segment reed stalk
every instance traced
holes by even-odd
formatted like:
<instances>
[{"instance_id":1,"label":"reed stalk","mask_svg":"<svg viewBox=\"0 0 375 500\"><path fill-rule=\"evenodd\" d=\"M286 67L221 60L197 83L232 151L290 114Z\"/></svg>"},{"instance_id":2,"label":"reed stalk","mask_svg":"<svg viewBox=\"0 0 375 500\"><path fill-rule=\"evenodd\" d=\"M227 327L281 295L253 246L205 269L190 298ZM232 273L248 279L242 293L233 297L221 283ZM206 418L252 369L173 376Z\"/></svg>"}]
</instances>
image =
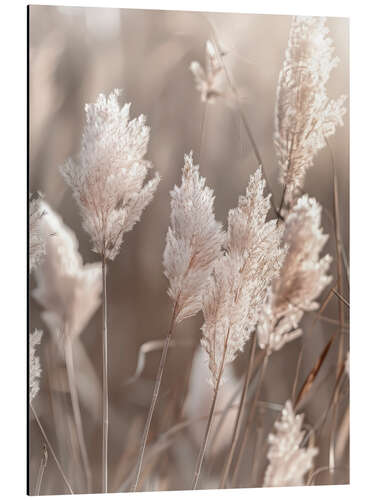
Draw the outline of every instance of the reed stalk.
<instances>
[{"instance_id":1,"label":"reed stalk","mask_svg":"<svg viewBox=\"0 0 375 500\"><path fill-rule=\"evenodd\" d=\"M39 496L40 494L41 487L44 474L47 465L48 459L48 454L47 449L45 443L43 443L42 452L42 456L41 461L38 472L35 489L34 494L35 496Z\"/></svg>"},{"instance_id":2,"label":"reed stalk","mask_svg":"<svg viewBox=\"0 0 375 500\"><path fill-rule=\"evenodd\" d=\"M214 393L208 418L205 432L203 440L200 449L196 465L192 487L194 491L197 487L201 472L203 462L213 421L213 417L215 409L218 394L223 371L224 367L225 358L230 334L230 328L229 326L225 341L222 358L218 375L214 390Z\"/></svg>"},{"instance_id":3,"label":"reed stalk","mask_svg":"<svg viewBox=\"0 0 375 500\"><path fill-rule=\"evenodd\" d=\"M77 389L75 369L74 366L72 341L68 333L66 334L64 343L66 367L67 367L68 382L72 405L74 421L75 424L82 461L86 478L87 488L87 492L90 493L92 489L92 477L86 444L84 435L79 400Z\"/></svg>"},{"instance_id":4,"label":"reed stalk","mask_svg":"<svg viewBox=\"0 0 375 500\"><path fill-rule=\"evenodd\" d=\"M234 454L238 441L240 433L240 422L242 418L246 396L251 378L253 373L255 353L256 347L256 336L253 332L249 354L249 360L246 374L242 392L240 401L240 405L238 409L235 423L232 436L230 452L229 453L226 460L220 484L220 488L225 488L228 476L233 459Z\"/></svg>"},{"instance_id":5,"label":"reed stalk","mask_svg":"<svg viewBox=\"0 0 375 500\"><path fill-rule=\"evenodd\" d=\"M48 447L60 473L67 488L70 494L74 494L74 492L71 486L69 481L66 476L60 463L48 438L46 433L34 408L32 404L33 403L29 403L33 414L36 421L43 437Z\"/></svg>"},{"instance_id":6,"label":"reed stalk","mask_svg":"<svg viewBox=\"0 0 375 500\"><path fill-rule=\"evenodd\" d=\"M174 305L170 326L166 337L164 341L163 349L159 365L155 383L151 403L142 437L140 449L138 456L135 475L135 480L131 489L134 493L137 490L142 469L144 455L145 451L150 428L156 404L166 363L167 355L169 347L173 334L176 322L177 308L177 300Z\"/></svg>"},{"instance_id":7,"label":"reed stalk","mask_svg":"<svg viewBox=\"0 0 375 500\"><path fill-rule=\"evenodd\" d=\"M102 365L103 374L102 383L103 383L102 390L102 485L103 493L108 493L108 429L109 425L108 412L108 343L107 320L107 280L106 276L107 272L107 265L104 252L102 255L102 287L103 293L102 320L102 354L103 358Z\"/></svg>"},{"instance_id":8,"label":"reed stalk","mask_svg":"<svg viewBox=\"0 0 375 500\"><path fill-rule=\"evenodd\" d=\"M233 474L232 484L236 485L238 475L243 455L251 429L251 424L259 398L262 385L263 381L266 371L270 355L271 354L267 351L263 360L260 373L256 392L251 404L246 421L245 433L242 440L241 445L237 459Z\"/></svg>"},{"instance_id":9,"label":"reed stalk","mask_svg":"<svg viewBox=\"0 0 375 500\"><path fill-rule=\"evenodd\" d=\"M328 148L330 153L332 170L333 170L333 195L334 217L336 251L337 281L338 295L342 296L343 287L341 253L341 244L340 215L339 207L337 174L330 148ZM335 435L337 423L337 410L338 396L335 396L333 404L333 409L330 433L329 442L329 469L330 475L333 480L333 474L336 467L335 464ZM345 321L344 310L344 304L342 300L338 300L338 309L340 326L339 335L339 342L337 355L336 376L336 381L337 381L340 373L340 369L343 361L344 341L344 333L343 326ZM326 142L329 146L327 139Z\"/></svg>"}]
</instances>

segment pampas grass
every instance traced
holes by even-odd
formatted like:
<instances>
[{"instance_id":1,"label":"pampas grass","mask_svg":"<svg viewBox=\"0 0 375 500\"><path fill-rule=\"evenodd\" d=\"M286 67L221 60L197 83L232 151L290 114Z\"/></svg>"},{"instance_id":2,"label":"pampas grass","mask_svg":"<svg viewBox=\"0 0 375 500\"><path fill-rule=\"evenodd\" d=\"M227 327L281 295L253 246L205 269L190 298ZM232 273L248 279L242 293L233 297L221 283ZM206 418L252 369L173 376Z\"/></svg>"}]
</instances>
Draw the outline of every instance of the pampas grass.
<instances>
[{"instance_id":1,"label":"pampas grass","mask_svg":"<svg viewBox=\"0 0 375 500\"><path fill-rule=\"evenodd\" d=\"M171 193L171 224L168 230L163 259L165 274L169 281L168 294L173 302L173 309L170 327L166 337L156 379L152 400L145 426L138 458L136 477L132 490L137 490L147 440L152 418L159 392L169 346L175 325L183 320L196 314L202 309L202 303L206 285L216 260L219 256L225 237L220 223L215 220L213 209L213 191L205 185L205 179L199 175L199 165L193 165L192 151L189 155L185 155L185 162L182 172L181 187L175 186Z\"/></svg>"},{"instance_id":2,"label":"pampas grass","mask_svg":"<svg viewBox=\"0 0 375 500\"><path fill-rule=\"evenodd\" d=\"M344 461L349 440L349 406L346 400L349 358L343 336L347 334L346 312L351 304L344 286L341 259L344 259L339 218L338 179L333 160L333 217L337 255L333 259L332 242L325 215L328 212L319 196L304 192L306 175L338 126L345 124L345 97L327 97L330 74L339 64L324 18L293 17L276 92L274 136L275 166L280 182L275 200L281 200L279 210L272 194L258 146L251 131L258 123L255 116L248 117L227 64L228 52L220 49L219 31L211 29L211 38L201 50L205 64L193 61L189 52L182 63L197 107L204 110L202 123L193 123L200 132L199 166L192 152L184 156L178 183L170 191L170 211L159 209L164 188L157 192L160 176L152 175L153 162L160 171L167 172L163 163L173 149L173 136L162 144L149 144L151 133L144 114L131 118L131 103L122 104L122 94L117 88L83 107L85 121L78 153L59 168L75 202L70 213L79 216L97 262L86 262L92 255L81 241L80 227L68 221L63 204L47 196L29 196L29 267L32 299L46 328L43 338L39 328L29 335L29 404L42 438L38 448L38 469L32 490L38 494L54 481L47 482L50 466L41 450L49 450L67 492L139 491L145 489L308 485L327 469L334 483L334 473ZM236 176L234 162L226 165L226 186L211 187L211 174L203 157L207 108L221 118L214 120L211 132L218 143L222 117L235 112L256 159L256 169L244 154L247 183L243 176L242 194L228 211L234 184L227 179ZM118 371L108 358L108 306L115 313L124 310L121 332L126 331L115 355L122 361ZM42 404L37 411L33 404L44 397L41 375L49 377L48 396L52 409L61 395L60 413L47 428L42 423ZM118 289L117 301L107 289L109 262L128 262L125 275L114 276L113 289ZM170 308L160 309L152 272L161 279L163 271ZM152 330L144 334L142 318L136 318L134 306L137 290L141 290L143 315L152 317ZM102 371L101 410L98 403L80 407L96 389L96 373ZM315 344L308 335L320 319L339 331L324 338L326 329L316 333ZM101 362L95 352L95 315L101 307ZM319 406L323 418L317 418L307 405L318 400L321 382L328 395ZM270 377L285 378L286 395L270 389ZM138 281L145 243L148 257L145 282ZM38 345L49 335L54 354L38 352ZM297 339L310 343L311 356L302 366L302 348ZM135 249L123 258L121 253L126 234ZM142 215L147 210L161 220L158 229ZM338 319L330 316L330 301L338 300ZM338 355L334 363L328 355L339 337ZM60 446L65 426L71 438L70 446ZM152 358L162 349L157 369L152 368ZM218 147L211 164L221 168ZM69 394L68 405L64 394L57 396L54 378L60 390ZM160 323L167 332L163 341L160 339ZM178 85L178 78L169 78L169 85ZM165 328L165 315L170 314L169 326ZM60 436L59 447L50 436ZM337 284L332 262L336 259ZM136 347L140 352L129 363ZM161 247L155 237L161 234Z\"/></svg>"},{"instance_id":3,"label":"pampas grass","mask_svg":"<svg viewBox=\"0 0 375 500\"><path fill-rule=\"evenodd\" d=\"M102 474L103 492L108 492L108 428L109 424L108 407L108 345L107 322L107 259L113 260L119 253L124 233L130 231L140 218L143 211L152 199L160 179L158 175L143 186L146 175L152 164L144 159L149 139L149 129L145 124L145 117L141 115L129 122L130 103L120 107L118 100L121 91L116 89L107 97L100 93L96 102L85 106L86 124L83 132L80 151L76 160L70 160L61 167L61 173L72 190L82 216L84 229L89 233L93 244L93 251L102 257L102 279L103 299L102 318L103 342L102 346L103 362L103 394L102 409L103 413L102 424L103 429L102 458L103 467Z\"/></svg>"}]
</instances>

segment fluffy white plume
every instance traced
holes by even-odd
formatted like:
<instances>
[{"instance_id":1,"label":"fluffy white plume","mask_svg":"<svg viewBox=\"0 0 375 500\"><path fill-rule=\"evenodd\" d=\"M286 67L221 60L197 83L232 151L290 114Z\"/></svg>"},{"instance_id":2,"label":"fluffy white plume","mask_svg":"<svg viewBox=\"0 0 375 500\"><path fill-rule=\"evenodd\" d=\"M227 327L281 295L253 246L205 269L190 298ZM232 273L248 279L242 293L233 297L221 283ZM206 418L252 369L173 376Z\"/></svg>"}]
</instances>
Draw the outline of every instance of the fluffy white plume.
<instances>
[{"instance_id":1,"label":"fluffy white plume","mask_svg":"<svg viewBox=\"0 0 375 500\"><path fill-rule=\"evenodd\" d=\"M46 252L45 245L45 239L41 233L40 229L41 219L43 216L43 211L41 208L41 201L40 197L33 198L31 194L29 197L29 272L33 271L41 262Z\"/></svg>"},{"instance_id":2,"label":"fluffy white plume","mask_svg":"<svg viewBox=\"0 0 375 500\"><path fill-rule=\"evenodd\" d=\"M38 394L40 386L40 379L42 371L39 358L36 353L36 346L40 344L43 332L37 329L32 333L30 334L29 341L29 396L31 403L37 394Z\"/></svg>"},{"instance_id":3,"label":"fluffy white plume","mask_svg":"<svg viewBox=\"0 0 375 500\"><path fill-rule=\"evenodd\" d=\"M338 58L333 56L334 49L325 24L325 18L315 17L295 17L292 23L285 57L278 84L275 118L275 130L274 141L281 171L280 179L285 188L285 200L287 204L292 204L303 185L306 172L313 164L313 160L318 151L325 146L325 139L334 134L337 126L343 123L345 95L333 101L327 97L326 87L331 71L339 62Z\"/></svg>"},{"instance_id":4,"label":"fluffy white plume","mask_svg":"<svg viewBox=\"0 0 375 500\"><path fill-rule=\"evenodd\" d=\"M214 268L203 295L203 311L205 323L202 327L202 345L208 354L212 383L215 385L220 377L221 366L234 360L254 330L271 281L278 275L284 256L284 250L280 248L282 228L278 227L276 220L265 222L270 206L269 196L263 197L265 182L262 178L262 172L259 168L250 179L245 196L240 196L237 209L230 210L228 217L228 237L226 253L216 261Z\"/></svg>"},{"instance_id":5,"label":"fluffy white plume","mask_svg":"<svg viewBox=\"0 0 375 500\"><path fill-rule=\"evenodd\" d=\"M74 337L78 336L83 330L101 303L101 265L97 263L84 265L78 249L78 241L73 231L66 226L61 218L43 201L43 209L45 213L42 222L41 229L45 235L50 235L47 241L47 254L42 265L35 271L37 286L33 293L34 297L44 309L42 316L52 334L65 332Z\"/></svg>"},{"instance_id":6,"label":"fluffy white plume","mask_svg":"<svg viewBox=\"0 0 375 500\"><path fill-rule=\"evenodd\" d=\"M271 350L279 350L288 342L302 334L301 330L297 328L304 312L317 309L319 305L315 300L332 279L327 274L332 258L328 255L320 259L320 254L329 236L323 234L321 227L321 208L316 200L305 195L297 201L287 217L283 237L283 244L287 251L278 279L274 280L261 314L257 328L258 342L261 348L267 347Z\"/></svg>"},{"instance_id":7,"label":"fluffy white plume","mask_svg":"<svg viewBox=\"0 0 375 500\"><path fill-rule=\"evenodd\" d=\"M196 314L202 307L202 296L203 288L212 270L214 261L220 255L225 236L220 223L216 221L213 211L214 191L205 185L205 179L199 175L199 165L193 165L192 151L189 155L185 155L185 162L182 172L181 187L175 186L171 193L171 220L166 239L166 245L163 258L164 272L170 283L168 293L172 301L176 303L176 321L179 322L188 317Z\"/></svg>"},{"instance_id":8,"label":"fluffy white plume","mask_svg":"<svg viewBox=\"0 0 375 500\"><path fill-rule=\"evenodd\" d=\"M304 476L311 468L313 464L313 458L318 454L318 449L312 447L304 448L300 448L305 432L301 430L303 421L303 415L295 415L293 409L291 402L287 401L283 409L280 420L275 422L275 427L276 433L268 435L268 441L270 445L267 456L269 464L266 470L263 486L268 487L297 486L304 485Z\"/></svg>"},{"instance_id":9,"label":"fluffy white plume","mask_svg":"<svg viewBox=\"0 0 375 500\"><path fill-rule=\"evenodd\" d=\"M145 124L146 118L142 115L129 121L130 104L126 104L121 108L118 101L120 91L116 90L107 97L100 93L95 104L86 104L86 123L83 133L80 151L76 160L69 160L61 169L63 176L72 189L82 215L84 228L92 238L93 251L113 260L119 252L124 233L131 230L140 217L144 209L152 199L160 178L157 173L154 178L144 185L146 175L152 164L144 159L149 139L149 128Z\"/></svg>"},{"instance_id":10,"label":"fluffy white plume","mask_svg":"<svg viewBox=\"0 0 375 500\"><path fill-rule=\"evenodd\" d=\"M206 43L206 69L203 69L200 63L196 61L191 62L190 69L194 76L196 88L200 93L202 102L212 102L223 93L222 88L222 80L223 68L220 60L216 52L216 50L212 42L208 40Z\"/></svg>"}]
</instances>

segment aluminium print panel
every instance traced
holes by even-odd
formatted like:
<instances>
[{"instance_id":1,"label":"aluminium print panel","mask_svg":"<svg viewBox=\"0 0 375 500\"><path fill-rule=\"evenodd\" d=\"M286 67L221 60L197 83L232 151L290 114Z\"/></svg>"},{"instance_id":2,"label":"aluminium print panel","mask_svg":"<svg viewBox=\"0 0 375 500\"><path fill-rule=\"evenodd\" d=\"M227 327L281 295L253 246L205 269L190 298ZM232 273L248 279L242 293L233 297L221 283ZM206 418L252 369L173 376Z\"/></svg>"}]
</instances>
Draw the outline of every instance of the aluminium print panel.
<instances>
[{"instance_id":1,"label":"aluminium print panel","mask_svg":"<svg viewBox=\"0 0 375 500\"><path fill-rule=\"evenodd\" d=\"M28 434L28 494L37 495L349 484L349 111L348 19L336 18L97 8L33 6L28 8L29 203Z\"/></svg>"}]
</instances>

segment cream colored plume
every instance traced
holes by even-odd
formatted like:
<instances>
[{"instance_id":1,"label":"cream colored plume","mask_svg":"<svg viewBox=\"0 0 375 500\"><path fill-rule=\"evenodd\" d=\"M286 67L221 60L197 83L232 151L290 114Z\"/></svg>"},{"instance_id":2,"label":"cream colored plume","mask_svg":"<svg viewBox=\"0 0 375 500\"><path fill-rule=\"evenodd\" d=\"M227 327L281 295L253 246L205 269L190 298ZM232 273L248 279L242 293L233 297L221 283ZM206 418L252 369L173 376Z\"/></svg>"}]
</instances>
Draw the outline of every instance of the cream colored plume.
<instances>
[{"instance_id":1,"label":"cream colored plume","mask_svg":"<svg viewBox=\"0 0 375 500\"><path fill-rule=\"evenodd\" d=\"M213 209L214 198L212 189L205 185L205 179L199 175L199 165L193 165L192 151L189 155L185 155L185 162L182 172L181 187L175 186L171 193L171 222L167 234L163 260L165 274L170 284L168 292L169 296L176 305L176 321L179 322L188 317L196 314L202 307L202 297L203 289L212 270L215 260L220 256L225 237L220 223L215 220Z\"/></svg>"},{"instance_id":2,"label":"cream colored plume","mask_svg":"<svg viewBox=\"0 0 375 500\"><path fill-rule=\"evenodd\" d=\"M283 228L277 226L277 220L265 221L270 207L270 196L263 197L265 182L260 168L250 178L245 196L239 198L238 207L230 211L228 217L228 238L225 253L215 262L214 269L203 294L203 307L204 323L202 327L202 345L208 354L211 380L214 385L219 381L224 365L233 361L242 349L254 330L270 284L278 274L284 257L284 250L279 246Z\"/></svg>"},{"instance_id":3,"label":"cream colored plume","mask_svg":"<svg viewBox=\"0 0 375 500\"><path fill-rule=\"evenodd\" d=\"M78 241L72 230L65 225L60 216L56 214L48 204L43 201L42 206L44 213L41 228L44 235L49 235L46 243L47 249L46 257L35 273L37 286L31 294L44 309L42 316L52 334L67 333L74 338L81 334L86 325L101 303L101 267L100 263L83 264L82 258L78 250Z\"/></svg>"},{"instance_id":4,"label":"cream colored plume","mask_svg":"<svg viewBox=\"0 0 375 500\"><path fill-rule=\"evenodd\" d=\"M278 279L274 280L268 294L266 302L262 310L257 329L258 341L260 348L267 348L272 351L281 349L288 342L296 338L302 334L302 330L298 329L298 325L305 311L311 311L317 309L319 305L316 299L333 278L327 274L332 259L328 254L320 259L320 254L329 236L323 234L321 226L321 208L316 200L305 195L298 200L286 219L283 237L283 244L287 251Z\"/></svg>"},{"instance_id":5,"label":"cream colored plume","mask_svg":"<svg viewBox=\"0 0 375 500\"><path fill-rule=\"evenodd\" d=\"M334 49L331 40L328 36L328 31L325 18L317 17L302 17L298 16L293 19L290 31L288 45L282 69L279 78L275 116L275 128L274 141L280 167L280 180L285 188L285 201L288 205L292 205L303 186L306 172L313 164L314 157L326 144L326 139L335 133L336 127L343 124L345 95L335 100L330 100L327 95L326 85L329 79L331 71L339 62L338 58L333 56Z\"/></svg>"},{"instance_id":6,"label":"cream colored plume","mask_svg":"<svg viewBox=\"0 0 375 500\"><path fill-rule=\"evenodd\" d=\"M295 415L293 409L291 402L287 401L282 411L281 418L275 424L275 434L271 433L268 437L268 441L270 445L267 456L269 463L265 475L263 486L268 487L297 486L301 486L305 484L304 477L310 470L313 465L313 458L318 454L318 449L313 447L302 448L301 444L306 433L302 430L303 415Z\"/></svg>"},{"instance_id":7,"label":"cream colored plume","mask_svg":"<svg viewBox=\"0 0 375 500\"><path fill-rule=\"evenodd\" d=\"M115 258L120 249L124 233L130 231L141 216L144 209L151 201L160 179L158 174L144 185L144 180L152 164L143 158L147 152L150 130L145 124L146 118L142 115L129 122L130 103L120 107L118 100L120 91L115 90L107 97L100 93L95 104L85 104L86 123L83 133L80 152L75 160L69 160L60 169L67 183L72 189L82 216L84 229L90 234L93 244L93 251L111 259Z\"/></svg>"}]
</instances>

